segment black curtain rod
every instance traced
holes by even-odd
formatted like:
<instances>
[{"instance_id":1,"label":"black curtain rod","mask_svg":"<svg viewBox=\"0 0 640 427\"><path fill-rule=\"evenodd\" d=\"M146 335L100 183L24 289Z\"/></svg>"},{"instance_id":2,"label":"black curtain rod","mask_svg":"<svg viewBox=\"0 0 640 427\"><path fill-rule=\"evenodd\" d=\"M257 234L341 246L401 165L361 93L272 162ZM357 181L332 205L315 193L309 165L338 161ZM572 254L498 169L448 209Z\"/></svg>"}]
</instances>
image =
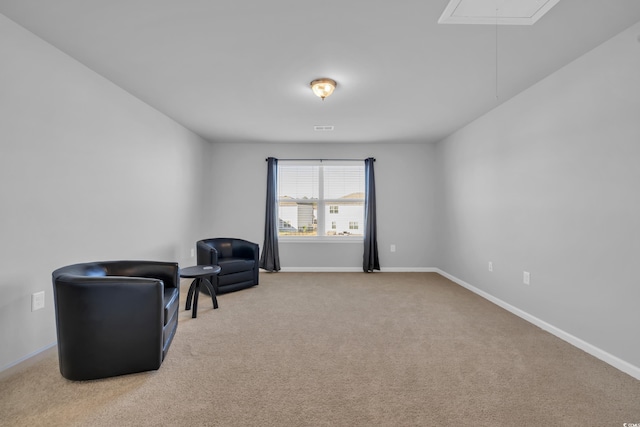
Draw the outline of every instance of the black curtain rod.
<instances>
[{"instance_id":1,"label":"black curtain rod","mask_svg":"<svg viewBox=\"0 0 640 427\"><path fill-rule=\"evenodd\" d=\"M290 159L278 159L276 160L291 161L321 161L319 162L326 161L363 161L367 159L349 159L345 158L339 159L294 159L288 158ZM266 158L265 161L268 161L268 158ZM375 161L377 159L373 158L374 162Z\"/></svg>"}]
</instances>

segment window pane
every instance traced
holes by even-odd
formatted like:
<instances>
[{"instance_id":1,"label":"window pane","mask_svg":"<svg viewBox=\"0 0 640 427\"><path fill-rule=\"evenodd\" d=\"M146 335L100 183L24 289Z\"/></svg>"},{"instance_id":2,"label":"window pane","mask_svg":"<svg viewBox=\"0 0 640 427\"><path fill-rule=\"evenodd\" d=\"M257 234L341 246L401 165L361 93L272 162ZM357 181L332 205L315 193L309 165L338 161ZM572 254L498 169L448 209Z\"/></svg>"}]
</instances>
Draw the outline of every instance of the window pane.
<instances>
[{"instance_id":1,"label":"window pane","mask_svg":"<svg viewBox=\"0 0 640 427\"><path fill-rule=\"evenodd\" d=\"M317 202L281 201L279 207L279 236L317 236Z\"/></svg>"},{"instance_id":2,"label":"window pane","mask_svg":"<svg viewBox=\"0 0 640 427\"><path fill-rule=\"evenodd\" d=\"M324 163L287 163L283 161L278 164L278 222L279 236L363 236L364 210L364 162L346 163L342 162L330 164Z\"/></svg>"},{"instance_id":3,"label":"window pane","mask_svg":"<svg viewBox=\"0 0 640 427\"><path fill-rule=\"evenodd\" d=\"M338 203L331 202L331 205L325 205L325 228L327 236L363 236L363 231L362 227L364 215L364 201L346 201ZM337 207L339 213L330 213L332 207Z\"/></svg>"},{"instance_id":4,"label":"window pane","mask_svg":"<svg viewBox=\"0 0 640 427\"><path fill-rule=\"evenodd\" d=\"M330 199L355 198L364 199L364 165L346 165L344 166L324 166L323 172L324 178L324 199Z\"/></svg>"},{"instance_id":5,"label":"window pane","mask_svg":"<svg viewBox=\"0 0 640 427\"><path fill-rule=\"evenodd\" d=\"M280 198L297 199L313 199L317 200L319 196L319 166L283 166L279 165L278 168L278 194Z\"/></svg>"}]
</instances>

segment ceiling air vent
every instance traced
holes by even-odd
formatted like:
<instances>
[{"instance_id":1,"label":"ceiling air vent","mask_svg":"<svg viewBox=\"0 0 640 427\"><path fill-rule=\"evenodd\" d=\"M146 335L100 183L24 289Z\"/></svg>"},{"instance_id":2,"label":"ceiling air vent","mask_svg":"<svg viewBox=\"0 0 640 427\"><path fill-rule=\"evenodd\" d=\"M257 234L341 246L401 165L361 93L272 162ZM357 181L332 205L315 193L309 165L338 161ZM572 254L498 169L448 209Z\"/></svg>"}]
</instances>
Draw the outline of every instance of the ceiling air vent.
<instances>
[{"instance_id":1,"label":"ceiling air vent","mask_svg":"<svg viewBox=\"0 0 640 427\"><path fill-rule=\"evenodd\" d=\"M334 130L334 126L330 125L317 125L315 126L314 127L314 131L332 131Z\"/></svg>"},{"instance_id":2,"label":"ceiling air vent","mask_svg":"<svg viewBox=\"0 0 640 427\"><path fill-rule=\"evenodd\" d=\"M502 0L451 0L438 21L441 24L468 24L511 25L532 25L560 1L558 0L520 0L516 1Z\"/></svg>"}]
</instances>

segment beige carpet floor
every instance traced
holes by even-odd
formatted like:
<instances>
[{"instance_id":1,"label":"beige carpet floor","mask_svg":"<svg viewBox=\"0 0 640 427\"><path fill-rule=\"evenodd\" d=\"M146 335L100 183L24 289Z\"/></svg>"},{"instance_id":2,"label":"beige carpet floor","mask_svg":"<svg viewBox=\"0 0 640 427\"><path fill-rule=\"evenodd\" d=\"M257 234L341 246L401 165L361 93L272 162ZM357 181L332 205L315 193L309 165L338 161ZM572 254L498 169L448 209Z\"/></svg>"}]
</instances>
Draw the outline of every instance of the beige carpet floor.
<instances>
[{"instance_id":1,"label":"beige carpet floor","mask_svg":"<svg viewBox=\"0 0 640 427\"><path fill-rule=\"evenodd\" d=\"M160 370L88 382L70 382L60 376L55 349L4 374L0 382L0 426L483 426L622 426L626 423L640 423L640 382L434 273L262 273L260 286L219 297L220 309L213 311L210 302L201 297L198 317L193 319L182 309L176 337ZM184 281L182 297L187 296Z\"/></svg>"}]
</instances>

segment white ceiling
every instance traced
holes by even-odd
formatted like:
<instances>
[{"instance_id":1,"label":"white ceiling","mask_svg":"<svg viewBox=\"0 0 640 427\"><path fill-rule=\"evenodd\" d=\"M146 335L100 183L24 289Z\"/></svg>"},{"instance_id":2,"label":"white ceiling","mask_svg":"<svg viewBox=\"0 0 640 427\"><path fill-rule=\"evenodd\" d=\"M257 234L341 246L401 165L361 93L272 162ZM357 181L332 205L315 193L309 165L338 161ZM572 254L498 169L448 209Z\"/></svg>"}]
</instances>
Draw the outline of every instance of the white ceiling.
<instances>
[{"instance_id":1,"label":"white ceiling","mask_svg":"<svg viewBox=\"0 0 640 427\"><path fill-rule=\"evenodd\" d=\"M533 26L445 25L437 23L449 0L325 0L321 2L305 0L0 0L0 12L191 130L212 141L327 142L436 142L640 20L640 0L561 0ZM319 76L335 79L339 84L334 94L323 102L312 94L308 83ZM318 126L334 126L334 131L313 131ZM496 89L496 30L497 34L498 85Z\"/></svg>"}]
</instances>

